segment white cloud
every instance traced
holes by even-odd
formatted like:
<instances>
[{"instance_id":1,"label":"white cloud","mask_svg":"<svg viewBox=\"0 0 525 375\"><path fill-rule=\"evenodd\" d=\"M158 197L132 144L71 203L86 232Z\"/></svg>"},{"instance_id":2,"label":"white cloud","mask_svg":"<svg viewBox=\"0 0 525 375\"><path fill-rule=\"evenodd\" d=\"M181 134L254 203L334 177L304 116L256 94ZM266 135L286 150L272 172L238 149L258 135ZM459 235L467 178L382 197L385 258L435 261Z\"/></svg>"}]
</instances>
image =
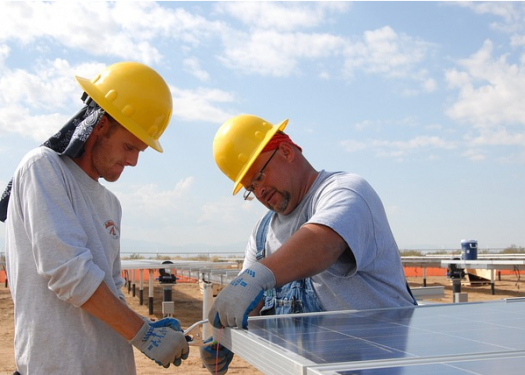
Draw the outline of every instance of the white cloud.
<instances>
[{"instance_id":1,"label":"white cloud","mask_svg":"<svg viewBox=\"0 0 525 375\"><path fill-rule=\"evenodd\" d=\"M358 70L371 74L379 74L393 78L406 78L420 83L421 91L432 92L436 87L436 81L430 77L428 71L418 67L426 57L432 45L419 39L402 34L397 34L390 26L379 29L365 32L363 36L356 41L337 35L324 33L282 32L263 28L240 32L233 29L223 35L224 50L218 59L227 67L240 70L248 74L256 74L283 77L302 73L303 63L307 60L312 61L329 62L331 66L335 66L347 79L352 79ZM328 75L324 70L317 74L324 79L335 75Z\"/></svg>"},{"instance_id":2,"label":"white cloud","mask_svg":"<svg viewBox=\"0 0 525 375\"><path fill-rule=\"evenodd\" d=\"M345 140L341 142L341 144L346 152L352 152L366 149L374 151L377 156L384 157L395 157L399 158L417 152L428 151L437 149L440 150L448 150L455 149L457 146L456 142L452 142L437 136L418 136L406 141L374 140L370 140L365 142L361 142L353 140Z\"/></svg>"},{"instance_id":3,"label":"white cloud","mask_svg":"<svg viewBox=\"0 0 525 375\"><path fill-rule=\"evenodd\" d=\"M172 89L174 106L174 117L189 120L200 120L213 123L221 123L234 115L226 111L216 104L231 103L236 101L233 94L217 89L198 88L194 90Z\"/></svg>"},{"instance_id":4,"label":"white cloud","mask_svg":"<svg viewBox=\"0 0 525 375\"><path fill-rule=\"evenodd\" d=\"M478 148L469 148L464 152L462 154L463 156L472 161L482 161L486 159L486 155L485 155L484 151Z\"/></svg>"},{"instance_id":5,"label":"white cloud","mask_svg":"<svg viewBox=\"0 0 525 375\"><path fill-rule=\"evenodd\" d=\"M132 207L137 217L144 218L156 217L158 213L165 210L167 212L179 211L179 214L189 214L184 210L189 210L191 206L188 202L193 181L193 177L188 177L179 181L172 189L164 190L155 184L149 184L130 186L126 191L113 189L124 207ZM164 218L158 218L159 221L165 220L169 215Z\"/></svg>"},{"instance_id":6,"label":"white cloud","mask_svg":"<svg viewBox=\"0 0 525 375\"><path fill-rule=\"evenodd\" d=\"M360 131L367 130L373 130L374 132L378 132L383 131L387 128L411 128L419 126L419 120L414 117L409 116L399 119L373 120L367 119L355 124L354 128Z\"/></svg>"},{"instance_id":7,"label":"white cloud","mask_svg":"<svg viewBox=\"0 0 525 375\"><path fill-rule=\"evenodd\" d=\"M463 69L451 69L446 72L446 79L450 87L459 90L458 98L447 111L447 115L454 119L467 122L476 128L497 127L503 124L516 124L525 125L525 105L523 105L523 89L525 85L525 71L522 65L508 63L505 54L497 58L492 57L493 49L493 42L486 40L479 51L468 58L458 61L459 66Z\"/></svg>"},{"instance_id":8,"label":"white cloud","mask_svg":"<svg viewBox=\"0 0 525 375\"><path fill-rule=\"evenodd\" d=\"M237 32L225 36L223 40L225 47L224 52L218 59L229 68L238 69L246 73L253 73L283 77L299 72L299 65L302 59L321 59L340 53L344 45L344 39L328 34L281 33L271 30L258 30L251 33Z\"/></svg>"},{"instance_id":9,"label":"white cloud","mask_svg":"<svg viewBox=\"0 0 525 375\"><path fill-rule=\"evenodd\" d=\"M420 39L403 34L398 34L390 26L386 26L379 29L364 32L363 37L359 40L352 43L348 43L344 53L345 57L344 70L346 77L352 78L357 70L372 74L380 74L394 78L412 78L423 82L428 88L432 88L431 84L429 85L428 73L424 70L417 69L417 65L423 61L432 45Z\"/></svg>"},{"instance_id":10,"label":"white cloud","mask_svg":"<svg viewBox=\"0 0 525 375\"><path fill-rule=\"evenodd\" d=\"M66 116L55 113L46 115L35 115L33 116L28 113L26 108L15 106L6 107L0 108L0 135L3 135L11 133L17 133L25 137L30 138L36 141L40 144L59 130L59 129L69 118Z\"/></svg>"},{"instance_id":11,"label":"white cloud","mask_svg":"<svg viewBox=\"0 0 525 375\"><path fill-rule=\"evenodd\" d=\"M308 27L312 29L329 21L330 14L348 10L347 5L332 3L312 6L307 3L284 3L260 2L225 2L216 7L221 12L230 14L250 27L246 30L231 29L222 35L224 50L218 58L228 68L242 71L246 74L256 74L268 76L282 77L304 74L304 61L312 61L329 62L338 74L327 73L326 67L315 74L322 79L333 79L342 75L350 80L358 70L371 74L379 74L394 78L406 78L420 83L420 91L433 92L436 88L436 81L430 77L428 71L417 67L425 58L432 45L418 38L396 33L391 27L386 26L379 29L364 32L363 37L355 38L327 33L307 32ZM302 32L295 32L299 27Z\"/></svg>"},{"instance_id":12,"label":"white cloud","mask_svg":"<svg viewBox=\"0 0 525 375\"><path fill-rule=\"evenodd\" d=\"M10 52L10 47L6 44L0 44L0 68L1 70L3 66L4 68L6 58L9 56Z\"/></svg>"},{"instance_id":13,"label":"white cloud","mask_svg":"<svg viewBox=\"0 0 525 375\"><path fill-rule=\"evenodd\" d=\"M520 47L525 46L525 35L513 35L511 38L511 46L516 47Z\"/></svg>"},{"instance_id":14,"label":"white cloud","mask_svg":"<svg viewBox=\"0 0 525 375\"><path fill-rule=\"evenodd\" d=\"M314 28L326 22L327 14L334 13L340 14L346 12L349 8L349 4L344 2L315 2L317 3L300 2L220 2L217 7L217 11L231 15L239 20L251 29L257 29L281 31L291 31L301 28Z\"/></svg>"},{"instance_id":15,"label":"white cloud","mask_svg":"<svg viewBox=\"0 0 525 375\"><path fill-rule=\"evenodd\" d=\"M365 149L367 147L367 143L361 142L354 140L345 140L340 143L343 147L343 149L347 152L353 152Z\"/></svg>"},{"instance_id":16,"label":"white cloud","mask_svg":"<svg viewBox=\"0 0 525 375\"><path fill-rule=\"evenodd\" d=\"M206 71L202 69L198 60L199 59L193 58L188 58L183 61L183 64L185 68L185 70L197 78L201 81L205 82L209 80L210 79L210 75Z\"/></svg>"},{"instance_id":17,"label":"white cloud","mask_svg":"<svg viewBox=\"0 0 525 375\"><path fill-rule=\"evenodd\" d=\"M371 144L381 156L403 156L417 150L440 149L446 149L448 150L456 148L455 142L451 142L436 136L418 136L406 141L393 141L375 140L371 142Z\"/></svg>"},{"instance_id":18,"label":"white cloud","mask_svg":"<svg viewBox=\"0 0 525 375\"><path fill-rule=\"evenodd\" d=\"M83 64L75 66L71 66L68 61L61 59L56 59L52 61L45 61L35 62L32 72L20 69L9 70L5 68L4 73L0 78L0 105L7 106L22 103L24 107L41 111L52 111L58 108L65 108L70 106L73 93L80 97L79 91L80 87L73 78L76 75L84 76L90 78L103 68L103 64Z\"/></svg>"},{"instance_id":19,"label":"white cloud","mask_svg":"<svg viewBox=\"0 0 525 375\"><path fill-rule=\"evenodd\" d=\"M149 184L128 186L112 189L116 194L125 210L123 225L126 231L125 235L128 241L135 239L142 240L147 239L153 242L180 245L201 243L214 245L220 243L231 243L233 238L238 238L240 233L246 233L246 240L255 221L265 210L264 206L242 201L242 198L236 199L229 196L202 203L202 197L197 197L192 193L194 182L194 177L187 177L177 182L175 186L167 189L155 184ZM235 251L243 251L242 247ZM160 238L159 233L164 234Z\"/></svg>"},{"instance_id":20,"label":"white cloud","mask_svg":"<svg viewBox=\"0 0 525 375\"><path fill-rule=\"evenodd\" d=\"M220 23L209 22L199 16L193 15L180 8L172 9L153 2L65 2L0 2L0 40L17 40L26 45L37 41L42 38L52 38L65 47L87 52L93 56L116 56L122 59L141 61L147 64L160 63L164 54L152 44L159 38L167 38L184 43L190 47L199 45L203 39L213 37L221 27Z\"/></svg>"},{"instance_id":21,"label":"white cloud","mask_svg":"<svg viewBox=\"0 0 525 375\"><path fill-rule=\"evenodd\" d=\"M469 8L478 14L491 14L501 18L501 22L495 22L490 25L495 29L511 33L518 31L523 31L525 27L524 21L525 9L523 2L503 2L499 1L481 2L453 2L451 3L456 5Z\"/></svg>"},{"instance_id":22,"label":"white cloud","mask_svg":"<svg viewBox=\"0 0 525 375\"><path fill-rule=\"evenodd\" d=\"M433 92L436 90L437 84L436 80L431 78L427 78L429 79L425 79L422 84L423 87L426 92Z\"/></svg>"},{"instance_id":23,"label":"white cloud","mask_svg":"<svg viewBox=\"0 0 525 375\"><path fill-rule=\"evenodd\" d=\"M54 60L37 62L33 68L33 72L20 69L11 70L5 67L0 78L0 134L16 133L35 140L41 142L53 134L83 105L80 99L81 89L73 77L76 75L87 78L93 77L105 68L104 64L92 63L85 63L73 66L67 61L59 58ZM219 123L233 115L220 108L221 104L235 102L234 95L221 90L202 88L191 90L172 88L174 103L174 115L179 118L189 120L202 120L214 123Z\"/></svg>"},{"instance_id":24,"label":"white cloud","mask_svg":"<svg viewBox=\"0 0 525 375\"><path fill-rule=\"evenodd\" d=\"M0 134L17 133L41 142L56 132L82 105L80 98L81 90L79 86L73 78L74 75L78 75L90 77L103 67L99 64L83 64L73 67L67 61L60 59L50 61L35 62L34 72L17 69L11 70L5 67L0 78ZM62 113L67 110L66 114Z\"/></svg>"},{"instance_id":25,"label":"white cloud","mask_svg":"<svg viewBox=\"0 0 525 375\"><path fill-rule=\"evenodd\" d=\"M525 132L512 132L508 129L501 127L486 129L481 129L479 133L476 136L468 138L468 143L473 145L480 146L494 146L498 145L513 146L519 146L523 147L525 144Z\"/></svg>"}]
</instances>

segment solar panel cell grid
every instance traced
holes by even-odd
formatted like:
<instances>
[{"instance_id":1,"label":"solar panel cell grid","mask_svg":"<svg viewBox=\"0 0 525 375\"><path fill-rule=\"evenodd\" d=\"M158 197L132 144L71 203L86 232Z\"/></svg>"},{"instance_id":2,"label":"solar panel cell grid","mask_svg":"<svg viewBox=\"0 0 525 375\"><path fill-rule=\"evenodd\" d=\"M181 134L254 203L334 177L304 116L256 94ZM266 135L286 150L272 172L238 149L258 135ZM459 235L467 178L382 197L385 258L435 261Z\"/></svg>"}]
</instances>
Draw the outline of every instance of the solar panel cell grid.
<instances>
[{"instance_id":1,"label":"solar panel cell grid","mask_svg":"<svg viewBox=\"0 0 525 375\"><path fill-rule=\"evenodd\" d=\"M324 365L339 369L335 372L311 372L322 374L434 374L480 374L523 373L525 359L515 355L525 355L525 302L511 302L499 301L494 302L423 306L419 307L348 312L341 312L257 318L249 320L249 331L239 331L230 338L234 341L237 334L255 338L256 345L269 346L273 349L279 348L285 362L287 357L305 359L302 370L320 371ZM252 358L254 364L265 359ZM497 366L498 372L490 372Z\"/></svg>"}]
</instances>

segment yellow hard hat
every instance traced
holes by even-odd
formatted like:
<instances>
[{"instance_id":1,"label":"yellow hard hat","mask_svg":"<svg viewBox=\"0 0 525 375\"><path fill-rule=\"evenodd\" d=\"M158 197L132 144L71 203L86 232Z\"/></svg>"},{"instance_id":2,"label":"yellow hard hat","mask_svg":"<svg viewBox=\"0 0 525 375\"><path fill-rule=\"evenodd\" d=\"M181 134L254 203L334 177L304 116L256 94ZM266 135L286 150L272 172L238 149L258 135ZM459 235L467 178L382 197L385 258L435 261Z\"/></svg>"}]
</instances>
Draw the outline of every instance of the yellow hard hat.
<instances>
[{"instance_id":1,"label":"yellow hard hat","mask_svg":"<svg viewBox=\"0 0 525 375\"><path fill-rule=\"evenodd\" d=\"M155 71L146 65L136 62L120 62L107 67L101 73L91 80L76 76L74 77L86 93L103 109L113 118L144 143L159 152L163 150L158 140L168 125L172 112L172 98L170 90L163 78Z\"/></svg>"},{"instance_id":2,"label":"yellow hard hat","mask_svg":"<svg viewBox=\"0 0 525 375\"><path fill-rule=\"evenodd\" d=\"M277 131L283 131L288 122L288 118L275 126L261 118L252 115L244 114L233 117L226 121L218 130L214 138L213 145L213 152L215 161L222 172L234 182L233 194L236 195L242 186L241 181L256 159Z\"/></svg>"}]
</instances>

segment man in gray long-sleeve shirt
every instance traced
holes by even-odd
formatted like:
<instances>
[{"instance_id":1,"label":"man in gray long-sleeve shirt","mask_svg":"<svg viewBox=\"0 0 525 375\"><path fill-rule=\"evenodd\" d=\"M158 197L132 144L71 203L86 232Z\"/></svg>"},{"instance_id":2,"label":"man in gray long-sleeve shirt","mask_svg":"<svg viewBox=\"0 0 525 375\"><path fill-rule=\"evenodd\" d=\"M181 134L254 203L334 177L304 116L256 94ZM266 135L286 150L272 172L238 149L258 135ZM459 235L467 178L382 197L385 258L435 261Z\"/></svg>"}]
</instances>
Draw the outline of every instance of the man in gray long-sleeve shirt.
<instances>
[{"instance_id":1,"label":"man in gray long-sleeve shirt","mask_svg":"<svg viewBox=\"0 0 525 375\"><path fill-rule=\"evenodd\" d=\"M19 164L11 183L2 196L0 218L6 217L6 250L7 268L15 310L15 358L19 374L136 374L132 344L161 366L167 367L172 363L178 366L188 355L188 345L177 320L169 318L154 322L144 319L128 307L121 291L120 254L121 206L116 196L98 182L100 177L110 182L117 180L125 167L137 165L139 153L150 147L162 153L158 139L168 125L172 109L171 93L163 79L151 68L139 63L125 62L109 66L93 80L75 77L85 92L85 106L59 132L40 147L28 153Z\"/></svg>"}]
</instances>

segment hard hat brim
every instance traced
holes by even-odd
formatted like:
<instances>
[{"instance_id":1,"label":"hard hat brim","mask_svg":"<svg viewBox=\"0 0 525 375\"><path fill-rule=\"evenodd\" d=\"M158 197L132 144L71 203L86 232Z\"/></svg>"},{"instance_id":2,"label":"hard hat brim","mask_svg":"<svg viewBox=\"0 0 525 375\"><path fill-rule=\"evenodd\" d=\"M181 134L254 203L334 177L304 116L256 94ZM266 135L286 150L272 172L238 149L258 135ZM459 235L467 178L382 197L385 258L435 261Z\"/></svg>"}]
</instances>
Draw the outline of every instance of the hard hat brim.
<instances>
[{"instance_id":1,"label":"hard hat brim","mask_svg":"<svg viewBox=\"0 0 525 375\"><path fill-rule=\"evenodd\" d=\"M239 174L234 184L233 195L235 195L240 191L243 186L241 182L244 177L255 161L269 142L278 131L282 131L286 128L288 121L290 120L286 119L277 125L276 125L266 133L265 138L259 145L256 151L252 155L250 159L245 165L241 172Z\"/></svg>"}]
</instances>

